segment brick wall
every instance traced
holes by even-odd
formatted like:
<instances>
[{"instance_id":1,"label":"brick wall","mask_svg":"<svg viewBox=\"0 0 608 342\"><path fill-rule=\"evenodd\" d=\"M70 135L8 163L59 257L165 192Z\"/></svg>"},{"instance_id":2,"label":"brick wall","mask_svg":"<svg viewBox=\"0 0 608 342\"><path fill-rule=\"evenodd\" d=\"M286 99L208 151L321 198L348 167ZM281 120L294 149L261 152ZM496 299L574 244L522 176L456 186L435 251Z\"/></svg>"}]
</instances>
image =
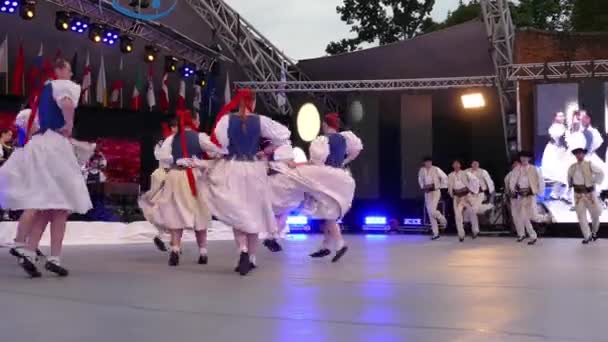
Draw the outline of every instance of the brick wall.
<instances>
[{"instance_id":1,"label":"brick wall","mask_svg":"<svg viewBox=\"0 0 608 342\"><path fill-rule=\"evenodd\" d=\"M514 55L515 63L535 63L572 61L579 60L608 59L608 34L602 33L583 33L570 35L527 29L517 31L515 41L515 48ZM536 82L529 81L519 83L520 111L521 109L522 148L532 151L534 142L534 90Z\"/></svg>"}]
</instances>

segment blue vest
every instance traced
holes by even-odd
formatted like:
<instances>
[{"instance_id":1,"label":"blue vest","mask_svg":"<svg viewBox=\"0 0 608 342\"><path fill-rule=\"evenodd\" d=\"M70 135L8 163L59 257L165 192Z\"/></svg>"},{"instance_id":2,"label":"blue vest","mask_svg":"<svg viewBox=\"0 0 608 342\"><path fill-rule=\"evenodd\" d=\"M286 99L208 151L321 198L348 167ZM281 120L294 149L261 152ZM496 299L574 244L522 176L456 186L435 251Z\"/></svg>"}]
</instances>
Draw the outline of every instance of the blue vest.
<instances>
[{"instance_id":1,"label":"blue vest","mask_svg":"<svg viewBox=\"0 0 608 342\"><path fill-rule=\"evenodd\" d=\"M44 87L41 94L38 109L38 113L40 128L39 133L43 133L47 130L59 130L66 124L61 110L52 95L52 84L48 82Z\"/></svg>"},{"instance_id":2,"label":"blue vest","mask_svg":"<svg viewBox=\"0 0 608 342\"><path fill-rule=\"evenodd\" d=\"M200 145L198 133L190 130L185 130L184 134L185 134L186 145L187 153L186 157L189 158L198 157L196 158L202 159L204 155L204 151L202 149ZM177 133L174 137L172 142L171 151L174 163L179 159L184 158L184 154L182 149L182 145L181 134Z\"/></svg>"},{"instance_id":3,"label":"blue vest","mask_svg":"<svg viewBox=\"0 0 608 342\"><path fill-rule=\"evenodd\" d=\"M329 154L327 158L325 163L326 165L338 168L342 168L344 161L346 157L346 140L340 133L335 133L327 135L329 142Z\"/></svg>"},{"instance_id":4,"label":"blue vest","mask_svg":"<svg viewBox=\"0 0 608 342\"><path fill-rule=\"evenodd\" d=\"M245 117L245 124L243 128L243 122L241 117L236 115L229 116L228 137L230 142L228 148L228 157L240 160L254 160L255 156L259 151L261 132L260 117L256 115L249 115Z\"/></svg>"},{"instance_id":5,"label":"blue vest","mask_svg":"<svg viewBox=\"0 0 608 342\"><path fill-rule=\"evenodd\" d=\"M592 153L591 148L593 145L593 133L586 128L583 130L583 134L586 140L586 144L585 149L586 149L588 153Z\"/></svg>"}]
</instances>

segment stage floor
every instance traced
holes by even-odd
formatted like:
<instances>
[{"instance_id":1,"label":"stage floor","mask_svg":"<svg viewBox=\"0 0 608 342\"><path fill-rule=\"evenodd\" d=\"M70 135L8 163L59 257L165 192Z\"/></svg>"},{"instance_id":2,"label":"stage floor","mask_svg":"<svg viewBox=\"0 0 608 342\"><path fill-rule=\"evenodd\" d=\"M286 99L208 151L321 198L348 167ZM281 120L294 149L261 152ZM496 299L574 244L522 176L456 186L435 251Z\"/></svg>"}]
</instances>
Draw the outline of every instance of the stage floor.
<instances>
[{"instance_id":1,"label":"stage floor","mask_svg":"<svg viewBox=\"0 0 608 342\"><path fill-rule=\"evenodd\" d=\"M180 267L170 269L166 264L166 257L150 245L67 246L63 260L73 273L68 279L49 277L26 279L6 249L0 249L0 302L2 306L0 329L3 341L25 342L190 341L261 341L518 341L606 341L605 318L608 314L608 240L587 247L580 244L580 239L543 239L534 247L516 243L513 238L484 238L459 244L454 236L431 243L426 236L347 236L351 250L339 264L331 264L328 260L312 261L305 255L319 244L319 236L297 236L284 244L285 252L276 255L261 250L259 258L260 267L246 278L233 273L234 243L230 241L210 241L210 264L204 267L194 264L196 253L193 243L188 244Z\"/></svg>"}]
</instances>

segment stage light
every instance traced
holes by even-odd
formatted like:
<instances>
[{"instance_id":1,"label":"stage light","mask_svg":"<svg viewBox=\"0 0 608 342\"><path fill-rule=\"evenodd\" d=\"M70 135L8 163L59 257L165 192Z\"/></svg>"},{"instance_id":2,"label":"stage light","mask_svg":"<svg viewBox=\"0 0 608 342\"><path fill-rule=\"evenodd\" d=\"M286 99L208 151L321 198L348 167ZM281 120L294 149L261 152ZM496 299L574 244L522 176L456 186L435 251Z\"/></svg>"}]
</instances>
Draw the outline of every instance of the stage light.
<instances>
[{"instance_id":1,"label":"stage light","mask_svg":"<svg viewBox=\"0 0 608 342\"><path fill-rule=\"evenodd\" d=\"M204 88L206 85L207 73L202 69L195 72L196 75L195 80L195 84Z\"/></svg>"},{"instance_id":2,"label":"stage light","mask_svg":"<svg viewBox=\"0 0 608 342\"><path fill-rule=\"evenodd\" d=\"M423 219L419 218L404 218L403 223L406 226L419 226L423 225Z\"/></svg>"},{"instance_id":3,"label":"stage light","mask_svg":"<svg viewBox=\"0 0 608 342\"><path fill-rule=\"evenodd\" d=\"M481 108L485 107L486 103L483 94L479 93L472 93L470 94L462 95L461 98L463 105L464 109L474 109Z\"/></svg>"},{"instance_id":4,"label":"stage light","mask_svg":"<svg viewBox=\"0 0 608 342\"><path fill-rule=\"evenodd\" d=\"M306 142L310 142L314 140L318 135L321 127L321 120L319 112L315 105L311 103L307 103L302 106L298 112L297 119L297 130L299 135L302 140Z\"/></svg>"},{"instance_id":5,"label":"stage light","mask_svg":"<svg viewBox=\"0 0 608 342\"><path fill-rule=\"evenodd\" d=\"M69 29L71 18L71 14L68 12L62 11L58 11L57 13L56 11L55 27L60 31L66 31Z\"/></svg>"},{"instance_id":6,"label":"stage light","mask_svg":"<svg viewBox=\"0 0 608 342\"><path fill-rule=\"evenodd\" d=\"M189 78L195 74L195 66L192 64L188 63L184 63L184 64L180 69L180 71L182 75L182 77L187 78Z\"/></svg>"},{"instance_id":7,"label":"stage light","mask_svg":"<svg viewBox=\"0 0 608 342\"><path fill-rule=\"evenodd\" d=\"M19 12L22 19L27 20L31 20L35 17L36 13L36 1L34 0L25 0L21 2L21 7L19 8ZM12 2L15 3L15 1Z\"/></svg>"},{"instance_id":8,"label":"stage light","mask_svg":"<svg viewBox=\"0 0 608 342\"><path fill-rule=\"evenodd\" d=\"M362 228L365 231L386 231L390 230L390 228L387 223L388 221L386 217L384 216L367 216L364 220L364 224Z\"/></svg>"},{"instance_id":9,"label":"stage light","mask_svg":"<svg viewBox=\"0 0 608 342\"><path fill-rule=\"evenodd\" d=\"M98 24L90 24L89 33L88 35L89 39L95 43L101 43L102 39L103 30L103 26Z\"/></svg>"},{"instance_id":10,"label":"stage light","mask_svg":"<svg viewBox=\"0 0 608 342\"><path fill-rule=\"evenodd\" d=\"M90 23L90 19L86 17L76 16L72 16L71 20L70 21L70 30L73 32L82 34L88 30Z\"/></svg>"},{"instance_id":11,"label":"stage light","mask_svg":"<svg viewBox=\"0 0 608 342\"><path fill-rule=\"evenodd\" d=\"M120 49L122 53L129 54L127 53L132 53L134 48L133 45L133 39L127 35L122 35L120 38Z\"/></svg>"},{"instance_id":12,"label":"stage light","mask_svg":"<svg viewBox=\"0 0 608 342\"><path fill-rule=\"evenodd\" d=\"M7 13L11 13L9 14L15 13L19 5L19 3L15 0L0 0L1 5L0 6L0 12Z\"/></svg>"},{"instance_id":13,"label":"stage light","mask_svg":"<svg viewBox=\"0 0 608 342\"><path fill-rule=\"evenodd\" d=\"M118 41L119 37L119 33L117 30L110 28L105 27L102 31L102 36L101 34L102 41L104 44L109 45L114 45L115 42Z\"/></svg>"},{"instance_id":14,"label":"stage light","mask_svg":"<svg viewBox=\"0 0 608 342\"><path fill-rule=\"evenodd\" d=\"M165 59L165 71L171 73L177 71L177 65L179 61L176 57L170 56L166 56Z\"/></svg>"},{"instance_id":15,"label":"stage light","mask_svg":"<svg viewBox=\"0 0 608 342\"><path fill-rule=\"evenodd\" d=\"M308 217L301 215L292 215L288 217L286 222L289 227L290 232L297 231L310 231L309 221Z\"/></svg>"},{"instance_id":16,"label":"stage light","mask_svg":"<svg viewBox=\"0 0 608 342\"><path fill-rule=\"evenodd\" d=\"M144 55L146 63L151 63L155 62L157 56L158 50L156 47L150 45L146 45L148 46L145 46L145 55Z\"/></svg>"}]
</instances>

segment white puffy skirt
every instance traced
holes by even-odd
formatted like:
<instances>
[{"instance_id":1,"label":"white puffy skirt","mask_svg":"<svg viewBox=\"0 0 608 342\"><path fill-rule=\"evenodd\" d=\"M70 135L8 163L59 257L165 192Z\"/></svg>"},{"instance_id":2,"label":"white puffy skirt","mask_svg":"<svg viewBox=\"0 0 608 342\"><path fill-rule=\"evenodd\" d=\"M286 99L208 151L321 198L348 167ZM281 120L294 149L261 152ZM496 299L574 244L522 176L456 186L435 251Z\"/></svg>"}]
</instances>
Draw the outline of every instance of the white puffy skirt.
<instances>
[{"instance_id":1,"label":"white puffy skirt","mask_svg":"<svg viewBox=\"0 0 608 342\"><path fill-rule=\"evenodd\" d=\"M15 151L4 165L0 169L0 204L2 208L15 210L36 209L59 209L82 214L86 213L92 206L87 188L75 153L75 149L70 140L52 130L48 130L44 134L34 135L24 148Z\"/></svg>"},{"instance_id":2,"label":"white puffy skirt","mask_svg":"<svg viewBox=\"0 0 608 342\"><path fill-rule=\"evenodd\" d=\"M264 232L277 233L277 226L273 211L269 189L269 178L267 174L267 163L262 161L242 161L227 159L216 160L205 176L205 184L200 186L208 201L209 208L214 216L225 224L245 233L255 234Z\"/></svg>"},{"instance_id":3,"label":"white puffy skirt","mask_svg":"<svg viewBox=\"0 0 608 342\"><path fill-rule=\"evenodd\" d=\"M336 220L343 217L351 207L355 191L355 182L349 171L333 167L316 165L301 165L293 169L284 165L276 169L284 176L274 184L273 191L273 207L286 209L290 205L292 210L298 208L295 204L298 198L302 199L299 209L301 214L320 219Z\"/></svg>"},{"instance_id":4,"label":"white puffy skirt","mask_svg":"<svg viewBox=\"0 0 608 342\"><path fill-rule=\"evenodd\" d=\"M197 185L198 195L193 197L188 181L186 170L182 170L172 169L165 173L161 168L152 175L152 185L150 190L139 198L139 205L147 221L158 227L166 229L193 229L197 231L205 230L209 227L211 220L211 216L205 199L198 184ZM200 177L200 171L193 170L196 179Z\"/></svg>"},{"instance_id":5,"label":"white puffy skirt","mask_svg":"<svg viewBox=\"0 0 608 342\"><path fill-rule=\"evenodd\" d=\"M547 143L543 153L541 164L542 175L546 179L563 184L567 184L567 173L568 167L572 164L569 162L573 159L569 158L571 154L564 148L552 143Z\"/></svg>"}]
</instances>

